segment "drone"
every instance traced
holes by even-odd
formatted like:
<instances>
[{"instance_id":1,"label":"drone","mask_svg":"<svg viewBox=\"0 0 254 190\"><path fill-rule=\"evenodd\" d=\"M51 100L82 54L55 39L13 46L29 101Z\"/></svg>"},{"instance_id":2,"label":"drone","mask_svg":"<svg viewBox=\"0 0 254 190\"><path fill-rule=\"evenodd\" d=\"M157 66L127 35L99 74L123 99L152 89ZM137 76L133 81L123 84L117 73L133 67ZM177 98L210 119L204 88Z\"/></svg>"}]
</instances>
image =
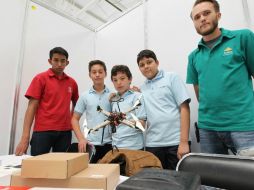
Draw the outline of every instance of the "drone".
<instances>
[{"instance_id":1,"label":"drone","mask_svg":"<svg viewBox=\"0 0 254 190\"><path fill-rule=\"evenodd\" d=\"M108 125L110 125L112 130L112 134L116 132L116 127L120 124L124 124L132 128L137 129L138 129L144 132L145 130L137 117L132 113L129 112L131 112L138 108L141 104L141 99L142 95L141 95L131 108L125 112L116 112L118 111L109 112L103 109L99 106L97 106L97 111L107 116L107 119L102 123L90 130L90 132L94 132L100 130L98 129L103 128L107 126ZM135 122L130 121L126 119L126 115L129 113ZM118 100L117 103L119 102Z\"/></svg>"}]
</instances>

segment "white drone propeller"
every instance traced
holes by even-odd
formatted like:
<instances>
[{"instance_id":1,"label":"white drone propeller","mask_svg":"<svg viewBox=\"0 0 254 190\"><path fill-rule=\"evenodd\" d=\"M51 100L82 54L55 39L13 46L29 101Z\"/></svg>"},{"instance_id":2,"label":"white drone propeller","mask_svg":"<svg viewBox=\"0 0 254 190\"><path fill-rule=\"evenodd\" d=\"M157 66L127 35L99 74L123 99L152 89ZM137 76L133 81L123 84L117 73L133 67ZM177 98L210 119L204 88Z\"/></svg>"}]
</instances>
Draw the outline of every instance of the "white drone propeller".
<instances>
[{"instance_id":1,"label":"white drone propeller","mask_svg":"<svg viewBox=\"0 0 254 190\"><path fill-rule=\"evenodd\" d=\"M135 126L139 129L144 132L145 130L142 125L138 118L133 114L131 112L130 114L136 123Z\"/></svg>"},{"instance_id":2,"label":"white drone propeller","mask_svg":"<svg viewBox=\"0 0 254 190\"><path fill-rule=\"evenodd\" d=\"M127 111L124 113L128 113L138 108L139 105L140 107L141 103L142 94L141 94L136 101L132 107L133 108L131 108Z\"/></svg>"}]
</instances>

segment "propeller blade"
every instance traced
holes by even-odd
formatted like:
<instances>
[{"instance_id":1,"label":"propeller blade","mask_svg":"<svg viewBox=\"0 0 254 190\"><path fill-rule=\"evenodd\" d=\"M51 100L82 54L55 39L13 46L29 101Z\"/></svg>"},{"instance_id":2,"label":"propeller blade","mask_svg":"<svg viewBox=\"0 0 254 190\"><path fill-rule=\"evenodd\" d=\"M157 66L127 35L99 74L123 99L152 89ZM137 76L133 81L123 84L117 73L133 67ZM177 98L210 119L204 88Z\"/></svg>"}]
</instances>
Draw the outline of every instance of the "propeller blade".
<instances>
[{"instance_id":1,"label":"propeller blade","mask_svg":"<svg viewBox=\"0 0 254 190\"><path fill-rule=\"evenodd\" d=\"M131 112L130 114L136 123L136 127L142 131L144 132L145 130L138 118L133 114Z\"/></svg>"},{"instance_id":2,"label":"propeller blade","mask_svg":"<svg viewBox=\"0 0 254 190\"><path fill-rule=\"evenodd\" d=\"M107 120L102 123L91 129L91 132L94 132L100 129L101 128L102 128L108 125L110 122L111 121Z\"/></svg>"},{"instance_id":3,"label":"propeller blade","mask_svg":"<svg viewBox=\"0 0 254 190\"><path fill-rule=\"evenodd\" d=\"M138 108L139 105L140 107L141 103L142 94L141 94L132 107L133 108L131 108L127 111L124 113L128 113Z\"/></svg>"}]
</instances>

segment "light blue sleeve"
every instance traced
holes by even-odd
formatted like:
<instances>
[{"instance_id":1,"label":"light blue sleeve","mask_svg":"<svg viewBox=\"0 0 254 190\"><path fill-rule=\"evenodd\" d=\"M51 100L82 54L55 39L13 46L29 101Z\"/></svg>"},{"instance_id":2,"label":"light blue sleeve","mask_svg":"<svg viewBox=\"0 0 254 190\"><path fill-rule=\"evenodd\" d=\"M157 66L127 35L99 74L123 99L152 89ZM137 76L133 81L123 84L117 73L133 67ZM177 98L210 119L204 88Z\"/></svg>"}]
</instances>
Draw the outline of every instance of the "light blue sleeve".
<instances>
[{"instance_id":1,"label":"light blue sleeve","mask_svg":"<svg viewBox=\"0 0 254 190\"><path fill-rule=\"evenodd\" d=\"M141 104L136 111L137 112L135 112L137 117L141 120L146 120L147 117L145 108L145 104L143 96L141 98ZM143 95L140 93L138 94L137 95L137 99L141 96L139 95Z\"/></svg>"},{"instance_id":2,"label":"light blue sleeve","mask_svg":"<svg viewBox=\"0 0 254 190\"><path fill-rule=\"evenodd\" d=\"M183 102L187 101L190 102L191 100L188 94L185 83L183 81L180 77L180 76L174 73L171 78L171 86L172 92L174 96L174 98L176 101L179 107Z\"/></svg>"},{"instance_id":3,"label":"light blue sleeve","mask_svg":"<svg viewBox=\"0 0 254 190\"><path fill-rule=\"evenodd\" d=\"M87 104L85 96L85 94L81 95L83 96L80 96L77 102L75 107L74 112L79 114L82 115L86 110Z\"/></svg>"}]
</instances>

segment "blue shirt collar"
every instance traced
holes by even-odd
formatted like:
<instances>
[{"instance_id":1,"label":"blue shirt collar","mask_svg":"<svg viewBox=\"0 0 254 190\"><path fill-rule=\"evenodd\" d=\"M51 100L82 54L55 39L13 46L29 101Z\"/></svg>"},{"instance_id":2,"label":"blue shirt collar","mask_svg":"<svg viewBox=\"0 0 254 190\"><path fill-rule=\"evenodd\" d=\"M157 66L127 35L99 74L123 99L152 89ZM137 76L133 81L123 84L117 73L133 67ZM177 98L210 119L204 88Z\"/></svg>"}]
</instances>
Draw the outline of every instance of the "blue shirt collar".
<instances>
[{"instance_id":1,"label":"blue shirt collar","mask_svg":"<svg viewBox=\"0 0 254 190\"><path fill-rule=\"evenodd\" d=\"M159 70L159 71L156 76L152 79L147 79L145 82L146 84L160 79L164 77L164 71L163 70Z\"/></svg>"},{"instance_id":2,"label":"blue shirt collar","mask_svg":"<svg viewBox=\"0 0 254 190\"><path fill-rule=\"evenodd\" d=\"M93 86L89 89L89 93L97 93ZM108 93L109 91L109 90L105 85L104 88L103 93Z\"/></svg>"}]
</instances>

